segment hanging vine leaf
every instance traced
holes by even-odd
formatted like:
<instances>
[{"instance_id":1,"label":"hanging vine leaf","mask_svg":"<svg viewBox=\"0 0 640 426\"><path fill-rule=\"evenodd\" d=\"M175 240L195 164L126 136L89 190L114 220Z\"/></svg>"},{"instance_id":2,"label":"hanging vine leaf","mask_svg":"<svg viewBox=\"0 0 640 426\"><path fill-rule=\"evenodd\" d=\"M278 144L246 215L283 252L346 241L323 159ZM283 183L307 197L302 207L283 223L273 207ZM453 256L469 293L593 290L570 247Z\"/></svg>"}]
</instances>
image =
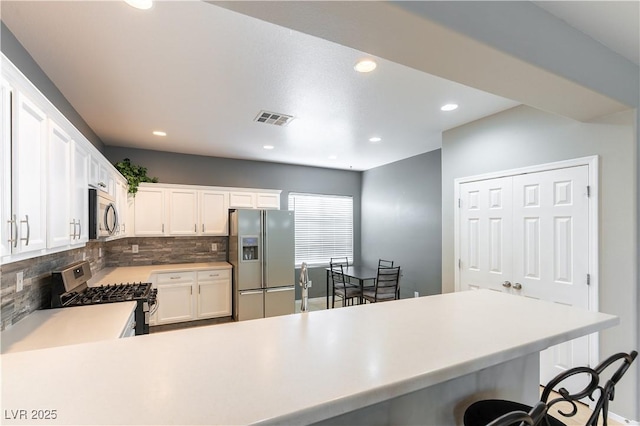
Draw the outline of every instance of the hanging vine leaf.
<instances>
[{"instance_id":1,"label":"hanging vine leaf","mask_svg":"<svg viewBox=\"0 0 640 426\"><path fill-rule=\"evenodd\" d=\"M126 158L121 161L114 164L115 168L127 179L129 188L128 192L134 195L137 193L139 184L142 182L148 182L155 183L159 182L157 177L151 178L147 176L147 168L137 165L131 163L130 159Z\"/></svg>"}]
</instances>

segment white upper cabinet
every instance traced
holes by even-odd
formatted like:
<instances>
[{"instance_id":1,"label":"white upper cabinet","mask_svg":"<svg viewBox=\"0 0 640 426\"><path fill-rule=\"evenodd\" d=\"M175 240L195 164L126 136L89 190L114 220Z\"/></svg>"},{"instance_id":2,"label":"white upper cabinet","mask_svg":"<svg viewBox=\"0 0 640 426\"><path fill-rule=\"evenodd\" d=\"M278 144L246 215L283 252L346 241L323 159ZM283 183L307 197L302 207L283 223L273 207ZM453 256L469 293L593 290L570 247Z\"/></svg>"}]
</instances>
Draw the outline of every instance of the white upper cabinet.
<instances>
[{"instance_id":1,"label":"white upper cabinet","mask_svg":"<svg viewBox=\"0 0 640 426\"><path fill-rule=\"evenodd\" d=\"M229 207L232 208L268 209L280 209L280 191L269 191L265 190L263 191L254 192L244 191L233 191L229 193Z\"/></svg>"},{"instance_id":2,"label":"white upper cabinet","mask_svg":"<svg viewBox=\"0 0 640 426\"><path fill-rule=\"evenodd\" d=\"M229 192L229 208L256 208L256 198L254 193L248 192Z\"/></svg>"},{"instance_id":3,"label":"white upper cabinet","mask_svg":"<svg viewBox=\"0 0 640 426\"><path fill-rule=\"evenodd\" d=\"M14 235L14 228L10 222L12 218L11 215L11 132L12 104L11 104L13 89L4 79L0 79L0 257L8 256L11 252L13 243L11 240Z\"/></svg>"},{"instance_id":4,"label":"white upper cabinet","mask_svg":"<svg viewBox=\"0 0 640 426\"><path fill-rule=\"evenodd\" d=\"M78 227L75 220L71 218L72 192L72 151L73 140L63 129L50 119L49 124L49 157L52 167L48 167L48 204L47 217L48 221L47 234L47 247L52 248L68 245L72 239L76 239Z\"/></svg>"},{"instance_id":5,"label":"white upper cabinet","mask_svg":"<svg viewBox=\"0 0 640 426\"><path fill-rule=\"evenodd\" d=\"M23 94L17 91L15 110L13 116L15 124L12 145L12 219L15 230L13 238L17 238L12 250L14 254L44 249L46 245L46 216L47 184L47 118L44 112Z\"/></svg>"},{"instance_id":6,"label":"white upper cabinet","mask_svg":"<svg viewBox=\"0 0 640 426\"><path fill-rule=\"evenodd\" d=\"M256 201L256 208L261 209L280 209L280 193L255 193Z\"/></svg>"},{"instance_id":7,"label":"white upper cabinet","mask_svg":"<svg viewBox=\"0 0 640 426\"><path fill-rule=\"evenodd\" d=\"M90 156L89 152L84 148L83 144L76 140L73 145L72 158L72 180L71 219L74 227L73 231L72 244L84 243L88 241L89 232L88 219L88 190L87 192L89 178Z\"/></svg>"},{"instance_id":8,"label":"white upper cabinet","mask_svg":"<svg viewBox=\"0 0 640 426\"><path fill-rule=\"evenodd\" d=\"M167 189L166 194L168 201L167 207L169 211L169 226L168 231L169 235L198 235L198 194L196 190L182 189Z\"/></svg>"},{"instance_id":9,"label":"white upper cabinet","mask_svg":"<svg viewBox=\"0 0 640 426\"><path fill-rule=\"evenodd\" d=\"M124 178L116 178L116 208L118 216L118 225L116 231L116 237L121 238L127 236L129 231L126 229L129 225L129 208L128 185Z\"/></svg>"},{"instance_id":10,"label":"white upper cabinet","mask_svg":"<svg viewBox=\"0 0 640 426\"><path fill-rule=\"evenodd\" d=\"M201 235L217 235L221 236L228 235L228 215L229 203L228 192L204 190L200 192L200 221L201 225L200 229Z\"/></svg>"},{"instance_id":11,"label":"white upper cabinet","mask_svg":"<svg viewBox=\"0 0 640 426\"><path fill-rule=\"evenodd\" d=\"M135 196L134 201L135 210L134 217L134 227L136 236L165 236L165 192L163 188L151 186L145 187L140 186Z\"/></svg>"},{"instance_id":12,"label":"white upper cabinet","mask_svg":"<svg viewBox=\"0 0 640 426\"><path fill-rule=\"evenodd\" d=\"M114 198L116 197L116 182L118 178L117 173L110 165L106 159L99 154L94 154L91 159L89 185L97 189L107 193Z\"/></svg>"},{"instance_id":13,"label":"white upper cabinet","mask_svg":"<svg viewBox=\"0 0 640 426\"><path fill-rule=\"evenodd\" d=\"M64 129L52 120L49 122L49 147L48 190L47 229L47 248L54 248L88 242L88 192L89 154L80 141L72 139Z\"/></svg>"}]
</instances>

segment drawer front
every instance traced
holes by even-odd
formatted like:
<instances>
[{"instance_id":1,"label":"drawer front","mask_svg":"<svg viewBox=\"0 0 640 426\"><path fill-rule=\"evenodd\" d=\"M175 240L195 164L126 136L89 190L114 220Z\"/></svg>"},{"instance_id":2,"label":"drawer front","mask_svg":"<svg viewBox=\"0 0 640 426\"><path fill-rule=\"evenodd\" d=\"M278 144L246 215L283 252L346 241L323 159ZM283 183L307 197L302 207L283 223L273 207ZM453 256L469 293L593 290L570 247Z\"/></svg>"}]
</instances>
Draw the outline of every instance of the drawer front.
<instances>
[{"instance_id":1,"label":"drawer front","mask_svg":"<svg viewBox=\"0 0 640 426\"><path fill-rule=\"evenodd\" d=\"M198 281L212 280L225 279L230 279L230 269L219 269L215 270L197 271L197 277Z\"/></svg>"},{"instance_id":2,"label":"drawer front","mask_svg":"<svg viewBox=\"0 0 640 426\"><path fill-rule=\"evenodd\" d=\"M173 273L161 273L157 274L157 284L165 284L176 283L191 282L194 280L195 276L193 272L177 272Z\"/></svg>"}]
</instances>

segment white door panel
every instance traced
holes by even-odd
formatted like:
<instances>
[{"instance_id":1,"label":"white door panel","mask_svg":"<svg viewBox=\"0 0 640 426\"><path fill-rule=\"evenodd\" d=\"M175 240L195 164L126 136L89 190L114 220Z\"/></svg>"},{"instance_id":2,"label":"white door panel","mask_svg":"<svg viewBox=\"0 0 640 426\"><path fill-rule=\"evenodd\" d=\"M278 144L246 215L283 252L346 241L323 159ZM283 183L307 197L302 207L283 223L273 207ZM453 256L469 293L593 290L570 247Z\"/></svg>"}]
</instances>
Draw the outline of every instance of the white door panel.
<instances>
[{"instance_id":1,"label":"white door panel","mask_svg":"<svg viewBox=\"0 0 640 426\"><path fill-rule=\"evenodd\" d=\"M511 251L511 178L504 178L470 183L462 185L460 202L461 214L461 283L463 289L489 288L495 290L502 291L506 288L501 285L511 276L511 264L506 257Z\"/></svg>"},{"instance_id":2,"label":"white door panel","mask_svg":"<svg viewBox=\"0 0 640 426\"><path fill-rule=\"evenodd\" d=\"M521 294L588 309L588 288L587 284L588 264L588 165L544 172L521 175L513 177L513 187L514 199L513 205L514 273L513 280L522 284Z\"/></svg>"},{"instance_id":3,"label":"white door panel","mask_svg":"<svg viewBox=\"0 0 640 426\"><path fill-rule=\"evenodd\" d=\"M589 272L588 233L588 166L575 167L521 175L513 177L514 245L514 282L522 285L521 290L514 290L519 294L585 309L589 309L589 291L586 278ZM589 342L587 336L555 346L541 353L541 384L546 382L569 367L589 364Z\"/></svg>"}]
</instances>

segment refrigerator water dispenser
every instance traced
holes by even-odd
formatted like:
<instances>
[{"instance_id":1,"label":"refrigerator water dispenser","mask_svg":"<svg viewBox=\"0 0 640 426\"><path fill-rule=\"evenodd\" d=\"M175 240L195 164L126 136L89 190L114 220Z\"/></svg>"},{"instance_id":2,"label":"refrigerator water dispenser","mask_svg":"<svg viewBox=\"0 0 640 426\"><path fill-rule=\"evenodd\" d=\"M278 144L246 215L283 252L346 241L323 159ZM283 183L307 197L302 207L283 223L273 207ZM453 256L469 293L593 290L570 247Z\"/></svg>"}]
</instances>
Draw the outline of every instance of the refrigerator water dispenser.
<instances>
[{"instance_id":1,"label":"refrigerator water dispenser","mask_svg":"<svg viewBox=\"0 0 640 426\"><path fill-rule=\"evenodd\" d=\"M242 261L259 261L259 238L256 236L241 236L242 248Z\"/></svg>"}]
</instances>

